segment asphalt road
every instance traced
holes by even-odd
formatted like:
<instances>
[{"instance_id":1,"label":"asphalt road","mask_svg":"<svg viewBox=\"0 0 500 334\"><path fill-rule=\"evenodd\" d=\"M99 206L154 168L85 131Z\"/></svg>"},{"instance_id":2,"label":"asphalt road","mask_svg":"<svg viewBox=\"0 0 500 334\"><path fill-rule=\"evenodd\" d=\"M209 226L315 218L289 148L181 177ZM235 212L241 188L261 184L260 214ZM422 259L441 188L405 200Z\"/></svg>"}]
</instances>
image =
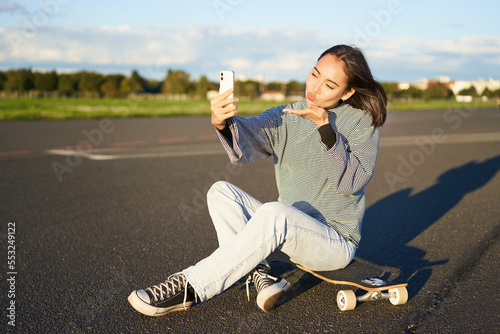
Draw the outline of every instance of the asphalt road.
<instances>
[{"instance_id":1,"label":"asphalt road","mask_svg":"<svg viewBox=\"0 0 500 334\"><path fill-rule=\"evenodd\" d=\"M275 200L277 196L271 159L241 168L231 166L206 117L145 119L0 123L1 310L0 331L24 333L163 333L167 332L252 333L301 333L324 332L341 333L467 332L482 333L498 332L500 325L498 292L500 270L498 239L500 211L500 110L475 108L436 111L390 112L388 121L382 130L381 147L375 175L367 188L367 207L358 257L371 262L400 268L402 277L408 281L409 302L402 306L394 306L387 301L360 304L354 311L340 312L334 299L340 287L330 285L289 266L277 265L276 269L294 285L278 308L269 313L262 313L255 303L255 293L252 288L251 302L247 301L244 285L237 285L220 295L189 310L156 318L143 316L131 308L126 300L131 291L159 283L169 274L181 270L208 255L218 246L206 207L204 194L215 180L224 179L236 184L264 202Z\"/></svg>"}]
</instances>

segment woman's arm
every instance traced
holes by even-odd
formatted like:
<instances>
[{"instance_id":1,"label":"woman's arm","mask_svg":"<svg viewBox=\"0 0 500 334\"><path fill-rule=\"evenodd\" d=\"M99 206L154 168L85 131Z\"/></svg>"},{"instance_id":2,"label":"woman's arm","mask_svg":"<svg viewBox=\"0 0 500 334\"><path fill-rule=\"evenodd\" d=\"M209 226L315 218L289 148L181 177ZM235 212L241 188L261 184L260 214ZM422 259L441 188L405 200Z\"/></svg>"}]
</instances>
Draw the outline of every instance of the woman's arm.
<instances>
[{"instance_id":1,"label":"woman's arm","mask_svg":"<svg viewBox=\"0 0 500 334\"><path fill-rule=\"evenodd\" d=\"M284 112L308 119L316 124L321 137L321 144L325 153L324 164L324 168L332 185L339 193L346 194L352 194L361 190L369 181L373 175L378 151L379 137L378 129L371 126L371 119L369 114L360 111L360 117L356 117L353 113L348 121L343 123L343 129L347 130L345 136L336 131L336 125L332 126L336 122L336 118L335 114L329 114L325 109L314 106L310 106L301 110L295 110L292 108L284 108Z\"/></svg>"},{"instance_id":2,"label":"woman's arm","mask_svg":"<svg viewBox=\"0 0 500 334\"><path fill-rule=\"evenodd\" d=\"M239 116L235 116L227 119L227 128L219 131L217 128L216 132L224 147L232 163L242 165L255 161L269 157L273 154L273 147L278 138L276 130L281 122L280 111L280 107L269 109L255 117L246 118ZM230 136L227 135L227 131L230 131Z\"/></svg>"},{"instance_id":3,"label":"woman's arm","mask_svg":"<svg viewBox=\"0 0 500 334\"><path fill-rule=\"evenodd\" d=\"M378 152L379 138L379 132L377 128L369 127L355 129L346 139L341 133L336 133L336 141L334 145L330 147L323 142L322 143L324 154L324 166L331 184L339 193L346 194L353 194L364 188L370 180L374 172Z\"/></svg>"},{"instance_id":4,"label":"woman's arm","mask_svg":"<svg viewBox=\"0 0 500 334\"><path fill-rule=\"evenodd\" d=\"M237 164L247 164L253 161L269 157L273 153L272 144L276 139L276 129L279 125L281 121L280 115L283 107L273 108L266 111L259 116L246 119L237 115L237 107L234 103L239 100L234 98L228 98L233 90L231 89L219 95L211 101L212 123L216 129L216 133L224 147L232 163Z\"/></svg>"}]
</instances>

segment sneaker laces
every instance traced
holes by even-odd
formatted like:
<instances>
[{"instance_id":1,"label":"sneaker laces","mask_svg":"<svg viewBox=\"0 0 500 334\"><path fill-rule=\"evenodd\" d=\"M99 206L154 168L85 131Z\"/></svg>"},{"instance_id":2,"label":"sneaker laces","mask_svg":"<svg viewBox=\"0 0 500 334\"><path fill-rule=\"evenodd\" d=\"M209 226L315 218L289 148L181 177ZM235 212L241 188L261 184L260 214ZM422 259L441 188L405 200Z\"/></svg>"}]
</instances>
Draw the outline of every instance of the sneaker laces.
<instances>
[{"instance_id":1,"label":"sneaker laces","mask_svg":"<svg viewBox=\"0 0 500 334\"><path fill-rule=\"evenodd\" d=\"M257 292L259 292L263 289L277 282L280 279L269 274L265 271L264 266L258 266L252 273L248 275L246 282L246 289L248 301L250 301L249 283L253 282L256 287Z\"/></svg>"},{"instance_id":2,"label":"sneaker laces","mask_svg":"<svg viewBox=\"0 0 500 334\"><path fill-rule=\"evenodd\" d=\"M175 295L177 290L179 292L184 288L184 296L183 305L185 310L187 310L186 305L188 294L188 286L189 282L183 273L179 272L171 275L163 282L158 285L155 285L144 290L149 291L154 298L155 302L161 301L168 298L172 295ZM195 301L198 299L197 292L193 288L195 295Z\"/></svg>"}]
</instances>

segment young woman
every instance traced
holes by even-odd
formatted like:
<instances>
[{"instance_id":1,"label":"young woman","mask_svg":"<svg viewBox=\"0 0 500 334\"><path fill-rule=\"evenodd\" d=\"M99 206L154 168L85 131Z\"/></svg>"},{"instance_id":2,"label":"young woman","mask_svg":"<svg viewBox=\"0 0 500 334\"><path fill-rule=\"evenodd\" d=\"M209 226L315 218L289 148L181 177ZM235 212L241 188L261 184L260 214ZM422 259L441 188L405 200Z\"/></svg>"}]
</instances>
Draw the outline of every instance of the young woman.
<instances>
[{"instance_id":1,"label":"young woman","mask_svg":"<svg viewBox=\"0 0 500 334\"><path fill-rule=\"evenodd\" d=\"M360 232L365 206L364 188L372 177L376 163L379 141L379 127L383 125L386 115L386 95L380 84L374 80L364 56L359 49L344 45L339 45L326 50L319 58L306 80L306 100L291 105L272 108L258 116L246 119L237 115L237 98L229 98L232 90L223 93L211 101L212 123L232 163L244 165L273 155L279 196L278 201L263 204L232 184L220 181L215 183L208 192L208 208L217 233L219 248L210 255L193 266L170 276L162 283L145 289L133 291L127 300L136 310L146 315L155 316L186 309L198 300L205 301L220 293L247 275L254 282L257 289L257 305L266 312L272 309L275 303L290 286L286 280L272 276L267 258L299 264L313 270L335 270L347 266L353 258L361 238Z\"/></svg>"}]
</instances>

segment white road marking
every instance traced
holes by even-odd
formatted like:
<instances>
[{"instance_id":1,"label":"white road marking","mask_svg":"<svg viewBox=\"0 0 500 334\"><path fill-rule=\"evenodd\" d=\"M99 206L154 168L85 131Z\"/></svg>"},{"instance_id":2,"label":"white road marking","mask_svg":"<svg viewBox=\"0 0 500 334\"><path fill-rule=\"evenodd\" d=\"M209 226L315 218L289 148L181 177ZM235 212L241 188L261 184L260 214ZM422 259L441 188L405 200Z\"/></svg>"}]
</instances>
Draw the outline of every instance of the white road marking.
<instances>
[{"instance_id":1,"label":"white road marking","mask_svg":"<svg viewBox=\"0 0 500 334\"><path fill-rule=\"evenodd\" d=\"M133 159L153 158L172 157L198 156L203 155L208 155L225 154L224 150L220 149L220 150L188 151L186 152L159 152L127 154L114 155L110 154L94 154L87 152L83 151L65 150L49 150L45 153L56 155L69 156L78 156L92 160L99 161L110 160Z\"/></svg>"},{"instance_id":2,"label":"white road marking","mask_svg":"<svg viewBox=\"0 0 500 334\"><path fill-rule=\"evenodd\" d=\"M124 148L110 148L86 150L58 149L52 149L45 151L47 154L67 156L79 156L91 160L99 161L129 159L160 158L180 157L225 154L222 146L218 149L214 149L214 144L205 150L199 150L171 151L155 152L133 153L122 153ZM443 144L478 143L492 142L496 142L500 141L500 132L492 132L490 133L449 134L444 133L440 138L442 142L436 144L438 145ZM416 145L417 141L428 140L433 140L431 135L424 136L420 135L416 136L397 136L381 137L380 144L381 147L400 147ZM106 152L106 154L98 153L99 152Z\"/></svg>"},{"instance_id":3,"label":"white road marking","mask_svg":"<svg viewBox=\"0 0 500 334\"><path fill-rule=\"evenodd\" d=\"M480 133L458 134L449 134L443 133L440 137L440 143L436 144L449 144L472 143L476 143L495 142L500 141L500 132L493 132L489 133ZM380 147L389 147L408 146L415 145L417 141L428 140L433 140L431 135L424 136L420 135L418 136L405 136L381 137L380 142Z\"/></svg>"}]
</instances>

